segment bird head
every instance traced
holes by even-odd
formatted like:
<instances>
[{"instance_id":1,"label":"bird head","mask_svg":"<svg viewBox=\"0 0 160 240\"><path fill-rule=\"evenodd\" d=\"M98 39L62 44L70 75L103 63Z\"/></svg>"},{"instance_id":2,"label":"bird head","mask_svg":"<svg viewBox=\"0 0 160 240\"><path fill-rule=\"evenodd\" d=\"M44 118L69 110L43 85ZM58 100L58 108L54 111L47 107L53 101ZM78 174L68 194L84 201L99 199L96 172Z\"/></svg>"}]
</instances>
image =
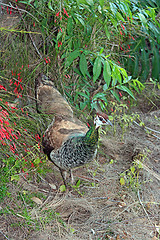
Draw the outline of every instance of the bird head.
<instances>
[{"instance_id":1,"label":"bird head","mask_svg":"<svg viewBox=\"0 0 160 240\"><path fill-rule=\"evenodd\" d=\"M104 113L97 113L94 119L94 124L96 125L96 129L103 125L111 125L112 127L112 124L109 120L107 115Z\"/></svg>"}]
</instances>

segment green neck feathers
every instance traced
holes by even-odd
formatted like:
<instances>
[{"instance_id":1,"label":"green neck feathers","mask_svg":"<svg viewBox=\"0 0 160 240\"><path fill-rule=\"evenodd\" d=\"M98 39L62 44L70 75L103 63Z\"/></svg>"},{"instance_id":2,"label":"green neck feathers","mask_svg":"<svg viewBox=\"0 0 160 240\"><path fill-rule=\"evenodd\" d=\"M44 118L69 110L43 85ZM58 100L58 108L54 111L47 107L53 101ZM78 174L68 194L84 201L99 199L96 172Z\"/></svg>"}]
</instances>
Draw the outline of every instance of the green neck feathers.
<instances>
[{"instance_id":1,"label":"green neck feathers","mask_svg":"<svg viewBox=\"0 0 160 240\"><path fill-rule=\"evenodd\" d=\"M85 143L86 141L87 145L94 146L97 144L99 136L98 129L98 127L96 130L95 125L93 125L88 131L85 136L84 139L85 137Z\"/></svg>"}]
</instances>

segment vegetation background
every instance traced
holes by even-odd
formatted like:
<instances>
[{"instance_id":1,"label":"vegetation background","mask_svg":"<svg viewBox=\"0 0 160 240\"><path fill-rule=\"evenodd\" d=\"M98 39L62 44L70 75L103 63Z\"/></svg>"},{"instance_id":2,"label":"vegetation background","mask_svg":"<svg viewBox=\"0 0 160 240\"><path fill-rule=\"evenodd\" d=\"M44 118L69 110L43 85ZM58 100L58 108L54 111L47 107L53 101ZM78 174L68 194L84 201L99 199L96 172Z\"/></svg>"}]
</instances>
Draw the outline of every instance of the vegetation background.
<instances>
[{"instance_id":1,"label":"vegetation background","mask_svg":"<svg viewBox=\"0 0 160 240\"><path fill-rule=\"evenodd\" d=\"M116 146L115 139L119 137L122 145L128 128L135 120L141 127L145 128L145 120L149 119L148 115L141 117L140 112L146 113L159 109L160 51L160 0L118 0L114 1L96 0L84 0L70 1L64 0L16 1L0 1L1 8L0 41L0 141L0 162L1 166L0 185L0 205L2 229L0 233L3 239L49 239L68 238L97 239L125 239L138 239L134 234L129 233L124 227L122 232L112 226L116 221L121 222L118 217L108 221L105 225L102 218L98 223L102 225L99 230L84 228L85 235L81 237L78 227L83 228L82 222L86 219L95 224L97 215L93 213L93 205L86 200L88 196L86 192L90 192L93 198L100 197L105 199L101 185L97 185L96 181L103 182L100 175L106 176L105 172L101 171L102 166L96 164L88 171L91 176L89 183L79 179L69 196L60 188L61 184L58 173L53 173L53 169L41 150L41 141L44 132L52 117L36 111L34 80L42 72L52 78L55 86L68 101L79 118L86 123L96 110L106 111L114 124L112 134L115 138L112 146ZM141 184L137 181L141 167L130 162L124 169L118 169L118 177L114 178L115 184L120 190L127 191L121 196L134 193L138 194ZM57 202L61 200L66 208L70 210L69 200L77 211L77 216L79 210L81 221L75 217L70 224L70 218L62 215L64 210ZM107 166L116 164L115 157L110 149L100 150L100 162L107 161ZM145 216L149 217L151 238L159 239L159 228L152 223L151 217L145 212ZM149 211L146 206L151 202L158 210L158 195L154 192L155 199L146 203L144 211ZM158 132L159 126L159 117L157 114L151 121ZM137 154L141 160L148 158L146 151ZM160 225L156 212L154 222L158 226ZM121 204L126 201L110 197ZM104 203L99 205L101 210L109 203ZM97 197L91 192L91 188L96 189ZM142 239L146 239L144 231L139 239ZM134 153L130 150L128 155L133 158ZM151 145L145 142L145 146L150 149ZM45 236L37 237L45 231ZM138 204L142 203L138 197ZM52 208L48 206L51 201ZM90 216L95 216L94 221ZM50 179L45 178L50 175ZM107 180L111 180L108 175ZM116 192L115 188L112 194ZM56 237L52 236L53 232Z\"/></svg>"}]
</instances>

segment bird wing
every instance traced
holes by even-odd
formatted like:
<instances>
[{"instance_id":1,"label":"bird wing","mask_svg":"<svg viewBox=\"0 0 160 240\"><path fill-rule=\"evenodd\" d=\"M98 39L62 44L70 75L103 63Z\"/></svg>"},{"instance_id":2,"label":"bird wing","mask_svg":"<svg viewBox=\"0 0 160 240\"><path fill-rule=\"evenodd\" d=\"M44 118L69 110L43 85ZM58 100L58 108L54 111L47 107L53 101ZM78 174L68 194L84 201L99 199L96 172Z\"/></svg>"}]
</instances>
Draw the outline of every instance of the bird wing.
<instances>
[{"instance_id":1,"label":"bird wing","mask_svg":"<svg viewBox=\"0 0 160 240\"><path fill-rule=\"evenodd\" d=\"M41 74L36 78L35 83L35 95L36 101L37 111L40 112L53 115L54 117L53 121L51 123L48 127L44 134L43 140L42 145L43 143L44 152L49 156L50 152L53 150L59 149L64 142L70 137L74 135L80 135L78 134L84 135L88 130L88 129L84 123L83 123L73 115L73 112L69 104L56 88L54 88L54 86L53 81L46 76L42 74Z\"/></svg>"},{"instance_id":2,"label":"bird wing","mask_svg":"<svg viewBox=\"0 0 160 240\"><path fill-rule=\"evenodd\" d=\"M46 131L44 135L43 142L43 146L51 147L55 150L60 148L61 146L68 138L76 136L84 136L88 130L88 128L82 123L77 119L78 123L73 121L74 120L62 118L55 116L55 117L54 121L50 124ZM75 121L75 118L74 119Z\"/></svg>"}]
</instances>

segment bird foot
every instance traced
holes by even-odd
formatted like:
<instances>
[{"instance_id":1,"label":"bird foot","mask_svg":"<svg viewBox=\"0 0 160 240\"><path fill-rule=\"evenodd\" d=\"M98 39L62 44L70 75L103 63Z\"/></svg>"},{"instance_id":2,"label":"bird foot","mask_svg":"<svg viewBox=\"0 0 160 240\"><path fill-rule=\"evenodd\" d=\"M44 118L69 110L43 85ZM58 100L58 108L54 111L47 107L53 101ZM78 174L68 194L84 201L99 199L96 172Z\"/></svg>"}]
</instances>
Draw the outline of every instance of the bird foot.
<instances>
[{"instance_id":1,"label":"bird foot","mask_svg":"<svg viewBox=\"0 0 160 240\"><path fill-rule=\"evenodd\" d=\"M60 171L64 184L66 187L66 189L69 185L67 181L66 182L67 176L67 171L65 171L61 169L60 170ZM74 183L74 179L73 174L71 168L69 171L69 176L71 180L71 184L73 185Z\"/></svg>"}]
</instances>

